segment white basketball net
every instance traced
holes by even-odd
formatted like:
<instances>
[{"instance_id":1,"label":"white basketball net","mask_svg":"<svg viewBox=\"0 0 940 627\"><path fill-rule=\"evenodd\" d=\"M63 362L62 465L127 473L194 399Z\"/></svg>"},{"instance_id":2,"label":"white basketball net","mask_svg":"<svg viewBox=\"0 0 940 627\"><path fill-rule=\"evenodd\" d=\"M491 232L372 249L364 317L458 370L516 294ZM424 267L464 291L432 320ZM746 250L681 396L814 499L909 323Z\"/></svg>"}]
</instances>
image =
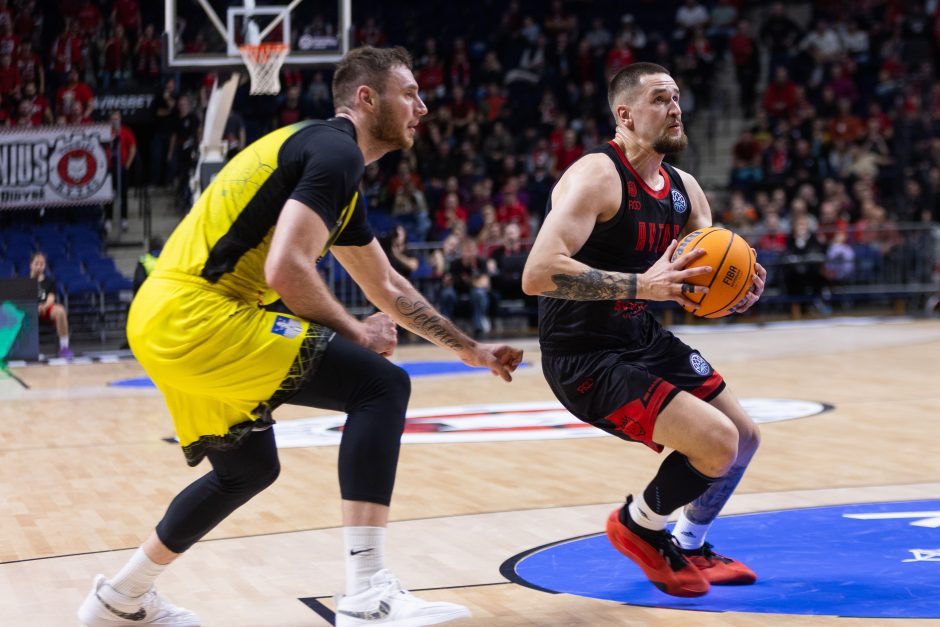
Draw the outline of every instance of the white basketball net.
<instances>
[{"instance_id":1,"label":"white basketball net","mask_svg":"<svg viewBox=\"0 0 940 627\"><path fill-rule=\"evenodd\" d=\"M289 51L289 46L281 43L264 43L257 45L244 45L240 46L241 55L248 70L251 80L250 95L277 95L280 91L279 72Z\"/></svg>"}]
</instances>

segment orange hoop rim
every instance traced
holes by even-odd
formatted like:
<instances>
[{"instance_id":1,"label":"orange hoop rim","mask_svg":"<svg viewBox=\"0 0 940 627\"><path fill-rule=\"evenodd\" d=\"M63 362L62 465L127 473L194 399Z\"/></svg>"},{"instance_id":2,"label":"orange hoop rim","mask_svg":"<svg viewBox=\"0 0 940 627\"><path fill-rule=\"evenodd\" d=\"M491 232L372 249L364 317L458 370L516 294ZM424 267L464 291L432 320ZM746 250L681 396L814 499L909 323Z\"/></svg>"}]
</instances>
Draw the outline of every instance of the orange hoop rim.
<instances>
[{"instance_id":1,"label":"orange hoop rim","mask_svg":"<svg viewBox=\"0 0 940 627\"><path fill-rule=\"evenodd\" d=\"M280 43L263 43L255 45L247 44L239 46L240 51L244 54L254 59L264 58L276 54L288 51L290 47L288 44Z\"/></svg>"}]
</instances>

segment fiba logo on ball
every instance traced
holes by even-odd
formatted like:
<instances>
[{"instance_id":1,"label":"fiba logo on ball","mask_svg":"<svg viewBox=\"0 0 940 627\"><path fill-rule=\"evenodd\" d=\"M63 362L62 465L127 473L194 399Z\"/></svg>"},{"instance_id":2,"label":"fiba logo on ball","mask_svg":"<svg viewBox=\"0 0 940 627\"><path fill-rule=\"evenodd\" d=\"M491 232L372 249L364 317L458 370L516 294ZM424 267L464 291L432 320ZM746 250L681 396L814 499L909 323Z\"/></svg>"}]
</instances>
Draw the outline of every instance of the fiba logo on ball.
<instances>
[{"instance_id":1,"label":"fiba logo on ball","mask_svg":"<svg viewBox=\"0 0 940 627\"><path fill-rule=\"evenodd\" d=\"M692 367L696 373L702 376L706 376L711 372L711 368L707 361L698 353L692 353L689 358Z\"/></svg>"},{"instance_id":2,"label":"fiba logo on ball","mask_svg":"<svg viewBox=\"0 0 940 627\"><path fill-rule=\"evenodd\" d=\"M687 202L685 198L682 193L675 189L673 189L671 193L672 200L674 211L681 214L685 212L687 208Z\"/></svg>"},{"instance_id":3,"label":"fiba logo on ball","mask_svg":"<svg viewBox=\"0 0 940 627\"><path fill-rule=\"evenodd\" d=\"M92 196L104 185L108 175L106 154L100 143L92 138L74 136L66 140L59 140L50 158L50 184L59 195L72 200L79 200Z\"/></svg>"}]
</instances>

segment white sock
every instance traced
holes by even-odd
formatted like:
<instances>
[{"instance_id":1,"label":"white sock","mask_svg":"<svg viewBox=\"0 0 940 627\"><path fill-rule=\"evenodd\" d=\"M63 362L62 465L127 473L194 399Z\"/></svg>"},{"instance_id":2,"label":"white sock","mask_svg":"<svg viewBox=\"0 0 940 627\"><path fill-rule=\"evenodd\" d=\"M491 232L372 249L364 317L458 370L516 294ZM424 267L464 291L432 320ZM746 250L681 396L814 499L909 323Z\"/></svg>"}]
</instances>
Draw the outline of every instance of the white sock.
<instances>
[{"instance_id":1,"label":"white sock","mask_svg":"<svg viewBox=\"0 0 940 627\"><path fill-rule=\"evenodd\" d=\"M670 514L663 515L655 513L647 504L641 493L633 495L633 499L628 507L628 512L632 520L639 526L655 531L664 530Z\"/></svg>"},{"instance_id":2,"label":"white sock","mask_svg":"<svg viewBox=\"0 0 940 627\"><path fill-rule=\"evenodd\" d=\"M60 349L67 349L69 346L69 339L68 335L63 337L59 337L59 343Z\"/></svg>"},{"instance_id":3,"label":"white sock","mask_svg":"<svg viewBox=\"0 0 940 627\"><path fill-rule=\"evenodd\" d=\"M360 526L360 527L344 527L346 582L346 595L353 595L368 588L370 584L370 577L375 573L384 568L385 527Z\"/></svg>"},{"instance_id":4,"label":"white sock","mask_svg":"<svg viewBox=\"0 0 940 627\"><path fill-rule=\"evenodd\" d=\"M168 566L155 563L147 556L141 546L116 576L108 582L115 591L130 597L139 597L152 587L156 578Z\"/></svg>"},{"instance_id":5,"label":"white sock","mask_svg":"<svg viewBox=\"0 0 940 627\"><path fill-rule=\"evenodd\" d=\"M694 550L701 548L705 541L705 537L712 523L704 524L697 524L690 521L685 515L684 509L680 514L672 533L676 538L679 544L683 549Z\"/></svg>"}]
</instances>

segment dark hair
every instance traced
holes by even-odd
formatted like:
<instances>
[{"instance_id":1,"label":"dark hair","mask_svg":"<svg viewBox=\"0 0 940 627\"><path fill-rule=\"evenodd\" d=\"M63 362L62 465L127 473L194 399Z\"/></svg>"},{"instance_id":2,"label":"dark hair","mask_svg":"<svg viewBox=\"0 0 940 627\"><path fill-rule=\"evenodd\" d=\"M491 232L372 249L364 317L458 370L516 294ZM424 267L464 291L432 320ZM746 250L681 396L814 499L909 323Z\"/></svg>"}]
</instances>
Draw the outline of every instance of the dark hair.
<instances>
[{"instance_id":1,"label":"dark hair","mask_svg":"<svg viewBox=\"0 0 940 627\"><path fill-rule=\"evenodd\" d=\"M46 254L42 251L34 251L30 258L30 263L32 263L37 257L41 256L48 261L48 258Z\"/></svg>"},{"instance_id":2,"label":"dark hair","mask_svg":"<svg viewBox=\"0 0 940 627\"><path fill-rule=\"evenodd\" d=\"M349 51L337 65L332 84L334 108L352 107L356 89L362 85L366 85L380 93L384 90L389 70L397 66L404 66L411 71L413 65L411 56L403 47L379 48L364 46Z\"/></svg>"},{"instance_id":3,"label":"dark hair","mask_svg":"<svg viewBox=\"0 0 940 627\"><path fill-rule=\"evenodd\" d=\"M642 77L646 75L659 74L671 75L667 69L657 64L645 62L634 63L619 71L610 81L608 87L608 104L613 112L614 104L617 97L625 94L638 86ZM634 95L630 94L625 98L629 101Z\"/></svg>"}]
</instances>

